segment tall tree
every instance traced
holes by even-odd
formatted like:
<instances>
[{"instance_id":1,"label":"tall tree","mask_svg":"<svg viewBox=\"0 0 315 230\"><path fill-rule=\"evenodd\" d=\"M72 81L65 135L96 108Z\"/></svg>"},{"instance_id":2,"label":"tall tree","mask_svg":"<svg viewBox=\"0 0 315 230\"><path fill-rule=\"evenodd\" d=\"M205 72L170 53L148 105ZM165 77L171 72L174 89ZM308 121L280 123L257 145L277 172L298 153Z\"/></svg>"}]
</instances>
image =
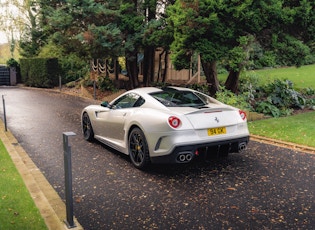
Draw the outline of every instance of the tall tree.
<instances>
[{"instance_id":1,"label":"tall tree","mask_svg":"<svg viewBox=\"0 0 315 230\"><path fill-rule=\"evenodd\" d=\"M258 5L255 5L256 13L258 8L263 18L264 16L265 25L262 29L256 36L257 40L265 51L270 51L275 57L279 65L294 65L299 66L303 64L306 56L310 53L310 48L312 34L314 35L315 31L312 22L314 22L314 3L313 1L305 0L300 1L292 0L284 1L270 0L266 2L260 1Z\"/></svg>"},{"instance_id":2,"label":"tall tree","mask_svg":"<svg viewBox=\"0 0 315 230\"><path fill-rule=\"evenodd\" d=\"M58 1L51 5L43 5L43 12L48 12L44 17L44 22L47 33L51 34L50 39L57 44L63 46L66 53L75 53L79 56L86 59L111 57L111 55L119 53L122 40L120 36L120 31L117 26L118 15L114 6L107 2L88 0L67 0L63 1ZM44 4L46 0L42 0L42 4Z\"/></svg>"},{"instance_id":3,"label":"tall tree","mask_svg":"<svg viewBox=\"0 0 315 230\"><path fill-rule=\"evenodd\" d=\"M224 1L200 0L177 0L175 4L169 9L170 23L174 28L174 41L171 46L173 63L177 69L188 67L189 60L192 53L196 52L200 53L202 66L209 86L209 91L212 96L218 89L218 83L216 69L216 62L221 62L225 63L230 72L225 86L236 93L240 73L245 66L248 58L248 53L254 41L260 43L265 50L273 50L275 56L281 59L293 62L293 64L300 65L310 51L301 38L302 34L302 30L296 30L293 34L292 26L298 27L301 26L306 30L306 25L312 27L311 22L314 22L314 3L306 0L297 1L293 0L286 1L272 0L255 0L236 1L232 0ZM306 13L307 19L299 19L297 12L301 12ZM288 56L283 56L283 53L288 53ZM311 29L312 35L315 29Z\"/></svg>"},{"instance_id":4,"label":"tall tree","mask_svg":"<svg viewBox=\"0 0 315 230\"><path fill-rule=\"evenodd\" d=\"M125 52L127 73L130 80L130 87L135 88L139 86L139 81L138 76L139 72L138 63L138 54L142 44L142 36L144 27L143 23L144 19L144 15L142 11L142 7L141 3L136 0L124 0L120 7L120 13L121 17L120 20L119 27L122 32L124 48Z\"/></svg>"},{"instance_id":5,"label":"tall tree","mask_svg":"<svg viewBox=\"0 0 315 230\"><path fill-rule=\"evenodd\" d=\"M151 83L150 82L154 81L154 66L155 50L155 46L151 44L147 44L149 45L144 45L143 50L144 54L143 65L143 83L146 87L147 86ZM157 1L155 0L145 0L144 5L145 18L146 24L145 26L150 22L156 19Z\"/></svg>"},{"instance_id":6,"label":"tall tree","mask_svg":"<svg viewBox=\"0 0 315 230\"><path fill-rule=\"evenodd\" d=\"M144 50L148 49L150 50L149 55L145 55L144 62L148 62L150 64L144 66L143 74L145 79L144 82L145 85L152 82L156 81L160 81L165 82L167 76L168 60L170 48L170 44L172 43L173 39L174 28L167 25L167 16L165 13L165 9L174 2L170 1L154 1L154 4L156 4L155 11L155 17L150 18L146 24L143 36L143 42ZM152 63L155 61L157 49L160 50L158 62L158 69L157 73L154 72L155 67ZM149 72L147 73L147 77L145 77L145 73L149 68ZM155 80L154 78L155 73L157 78ZM151 60L146 60L149 58Z\"/></svg>"},{"instance_id":7,"label":"tall tree","mask_svg":"<svg viewBox=\"0 0 315 230\"><path fill-rule=\"evenodd\" d=\"M235 34L232 26L225 25L226 22L222 18L226 4L221 1L217 1L203 0L199 1L181 0L177 0L174 5L170 7L168 13L170 16L170 23L174 28L174 41L171 46L173 65L178 69L188 68L190 64L190 58L194 51L200 54L201 62L208 84L210 94L214 95L219 88L219 84L217 76L216 63L226 57L229 50L232 49L235 43Z\"/></svg>"}]
</instances>

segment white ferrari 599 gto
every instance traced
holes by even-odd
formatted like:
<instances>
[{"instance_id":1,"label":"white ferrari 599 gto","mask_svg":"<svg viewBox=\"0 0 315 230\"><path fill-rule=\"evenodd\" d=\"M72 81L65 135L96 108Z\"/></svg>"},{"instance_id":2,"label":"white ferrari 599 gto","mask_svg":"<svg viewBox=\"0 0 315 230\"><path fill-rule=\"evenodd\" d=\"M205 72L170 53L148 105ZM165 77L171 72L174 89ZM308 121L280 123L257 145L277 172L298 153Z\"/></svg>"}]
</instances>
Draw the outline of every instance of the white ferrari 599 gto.
<instances>
[{"instance_id":1,"label":"white ferrari 599 gto","mask_svg":"<svg viewBox=\"0 0 315 230\"><path fill-rule=\"evenodd\" d=\"M147 166L151 163L187 163L198 157L207 157L207 155L215 153L226 156L232 152L238 152L245 149L249 141L249 133L247 125L246 113L243 111L220 102L211 97L199 92L188 88L174 87L159 88L153 87L145 87L128 91L118 97L109 103L105 102L100 105L90 105L83 109L82 114L82 127L84 138L88 141L97 140L121 152L130 156L131 161L135 167L141 169Z\"/></svg>"}]
</instances>

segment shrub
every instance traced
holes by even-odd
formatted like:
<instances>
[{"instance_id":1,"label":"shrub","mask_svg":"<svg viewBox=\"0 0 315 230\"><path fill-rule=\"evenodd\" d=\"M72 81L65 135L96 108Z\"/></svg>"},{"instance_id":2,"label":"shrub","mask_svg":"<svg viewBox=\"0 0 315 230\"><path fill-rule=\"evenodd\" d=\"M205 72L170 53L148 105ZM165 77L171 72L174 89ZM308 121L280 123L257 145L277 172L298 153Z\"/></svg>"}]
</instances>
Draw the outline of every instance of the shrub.
<instances>
[{"instance_id":1,"label":"shrub","mask_svg":"<svg viewBox=\"0 0 315 230\"><path fill-rule=\"evenodd\" d=\"M54 58L32 58L28 59L20 59L21 73L23 83L28 86L47 88L51 88L58 85L59 79L59 68L58 59Z\"/></svg>"},{"instance_id":2,"label":"shrub","mask_svg":"<svg viewBox=\"0 0 315 230\"><path fill-rule=\"evenodd\" d=\"M84 77L87 72L88 74L89 68L89 63L74 53L69 53L65 54L64 49L61 47L51 42L50 42L44 46L41 50L38 56L38 57L43 58L52 58L50 57L58 58L58 60L60 67L60 73L62 77L62 83L66 83L77 80Z\"/></svg>"},{"instance_id":3,"label":"shrub","mask_svg":"<svg viewBox=\"0 0 315 230\"><path fill-rule=\"evenodd\" d=\"M272 39L272 42L273 48L277 54L276 56L278 57L277 61L279 65L284 66L294 66L292 65L299 66L305 64L306 57L308 57L309 56L311 52L310 48L301 41L293 37L288 35L283 37L275 35L274 35Z\"/></svg>"},{"instance_id":4,"label":"shrub","mask_svg":"<svg viewBox=\"0 0 315 230\"><path fill-rule=\"evenodd\" d=\"M261 67L259 68L268 67L275 67L276 65L276 55L271 51L266 51L262 57L258 60L256 64L258 65L255 67Z\"/></svg>"},{"instance_id":5,"label":"shrub","mask_svg":"<svg viewBox=\"0 0 315 230\"><path fill-rule=\"evenodd\" d=\"M294 108L303 109L307 106L312 108L312 100L307 98L305 94L310 94L314 91L311 89L306 90L304 94L298 92L293 88L293 83L288 80L281 80L277 79L272 82L264 86L258 88L255 95L256 101L254 105L255 111L266 114L266 115L270 115L274 117L285 116L292 114Z\"/></svg>"},{"instance_id":6,"label":"shrub","mask_svg":"<svg viewBox=\"0 0 315 230\"><path fill-rule=\"evenodd\" d=\"M73 54L72 54L65 56L58 59L60 63L61 69L64 77L63 78L63 82L66 83L68 82L77 80L83 77L89 70L89 65L84 60L80 59L77 55Z\"/></svg>"},{"instance_id":7,"label":"shrub","mask_svg":"<svg viewBox=\"0 0 315 230\"><path fill-rule=\"evenodd\" d=\"M274 105L272 103L264 101L261 101L256 104L256 112L265 114L266 115L272 115L274 117L279 117L281 114L280 110Z\"/></svg>"},{"instance_id":8,"label":"shrub","mask_svg":"<svg viewBox=\"0 0 315 230\"><path fill-rule=\"evenodd\" d=\"M241 94L237 95L232 92L228 90L223 87L220 87L220 89L216 94L216 99L226 104L242 109L251 111L252 109L251 105L250 104L247 99L247 96L243 94Z\"/></svg>"},{"instance_id":9,"label":"shrub","mask_svg":"<svg viewBox=\"0 0 315 230\"><path fill-rule=\"evenodd\" d=\"M239 90L240 92L250 104L253 104L255 100L255 95L257 92L257 90L256 90L259 83L259 79L257 75L255 74L247 74L241 78L239 82Z\"/></svg>"},{"instance_id":10,"label":"shrub","mask_svg":"<svg viewBox=\"0 0 315 230\"><path fill-rule=\"evenodd\" d=\"M298 92L293 89L293 84L291 81L287 80L281 80L277 79L269 84L268 84L266 88L266 93L270 96L268 96L271 102L278 107L283 108L297 107L302 108L305 104L303 96Z\"/></svg>"},{"instance_id":11,"label":"shrub","mask_svg":"<svg viewBox=\"0 0 315 230\"><path fill-rule=\"evenodd\" d=\"M209 94L209 90L207 84L193 84L188 86L186 86L192 89L196 90L205 94Z\"/></svg>"},{"instance_id":12,"label":"shrub","mask_svg":"<svg viewBox=\"0 0 315 230\"><path fill-rule=\"evenodd\" d=\"M97 85L100 90L103 91L111 91L113 92L117 90L115 86L113 81L107 76L105 77L98 77Z\"/></svg>"},{"instance_id":13,"label":"shrub","mask_svg":"<svg viewBox=\"0 0 315 230\"><path fill-rule=\"evenodd\" d=\"M12 67L19 68L19 65L18 60L17 62L14 58L10 58L7 62L7 64L6 62L7 66Z\"/></svg>"}]
</instances>

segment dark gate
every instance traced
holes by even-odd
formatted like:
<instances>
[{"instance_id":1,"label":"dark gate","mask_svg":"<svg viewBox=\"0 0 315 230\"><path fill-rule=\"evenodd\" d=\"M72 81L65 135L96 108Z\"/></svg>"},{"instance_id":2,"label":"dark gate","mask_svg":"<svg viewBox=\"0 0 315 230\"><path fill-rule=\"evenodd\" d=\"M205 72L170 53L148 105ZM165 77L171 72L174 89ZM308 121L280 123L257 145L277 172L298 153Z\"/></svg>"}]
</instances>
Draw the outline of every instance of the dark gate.
<instances>
[{"instance_id":1,"label":"dark gate","mask_svg":"<svg viewBox=\"0 0 315 230\"><path fill-rule=\"evenodd\" d=\"M5 66L0 66L0 85L10 85L10 69Z\"/></svg>"}]
</instances>

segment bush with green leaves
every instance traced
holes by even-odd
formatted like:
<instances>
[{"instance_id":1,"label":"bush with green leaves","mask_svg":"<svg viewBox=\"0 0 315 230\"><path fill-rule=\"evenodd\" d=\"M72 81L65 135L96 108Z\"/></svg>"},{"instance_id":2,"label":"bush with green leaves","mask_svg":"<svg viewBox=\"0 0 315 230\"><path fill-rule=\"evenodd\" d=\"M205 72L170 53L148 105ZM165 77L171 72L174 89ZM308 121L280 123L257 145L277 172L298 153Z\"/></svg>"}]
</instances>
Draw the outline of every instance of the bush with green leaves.
<instances>
[{"instance_id":1,"label":"bush with green leaves","mask_svg":"<svg viewBox=\"0 0 315 230\"><path fill-rule=\"evenodd\" d=\"M249 73L250 74L244 74L246 75L242 77L239 82L239 91L242 96L246 98L246 102L247 101L251 104L253 104L255 100L255 95L257 92L257 87L259 84L259 79L257 75Z\"/></svg>"},{"instance_id":2,"label":"bush with green leaves","mask_svg":"<svg viewBox=\"0 0 315 230\"><path fill-rule=\"evenodd\" d=\"M22 80L23 83L28 86L44 88L51 88L58 85L59 81L58 77L60 74L60 70L58 60L57 58L22 58L24 59L20 59L20 63Z\"/></svg>"},{"instance_id":3,"label":"bush with green leaves","mask_svg":"<svg viewBox=\"0 0 315 230\"><path fill-rule=\"evenodd\" d=\"M205 94L208 94L209 92L208 85L206 84L193 84L188 86L186 86L192 89L196 90Z\"/></svg>"},{"instance_id":4,"label":"bush with green leaves","mask_svg":"<svg viewBox=\"0 0 315 230\"><path fill-rule=\"evenodd\" d=\"M62 83L66 83L77 80L84 77L89 71L89 63L85 60L81 58L75 53L66 53L62 47L52 43L53 42L50 42L43 47L42 47L38 57L44 58L48 58L53 57L58 58L58 60L60 67L60 73L62 77Z\"/></svg>"},{"instance_id":5,"label":"bush with green leaves","mask_svg":"<svg viewBox=\"0 0 315 230\"><path fill-rule=\"evenodd\" d=\"M6 62L7 66L12 67L19 68L20 64L19 66L18 60L17 62L14 58L10 58L7 62L7 64Z\"/></svg>"},{"instance_id":6,"label":"bush with green leaves","mask_svg":"<svg viewBox=\"0 0 315 230\"><path fill-rule=\"evenodd\" d=\"M311 54L311 52L310 47L305 44L300 40L295 37L289 35L281 36L277 35L273 35L272 38L272 45L277 57L277 64L281 66L300 66L305 64L305 58Z\"/></svg>"},{"instance_id":7,"label":"bush with green leaves","mask_svg":"<svg viewBox=\"0 0 315 230\"><path fill-rule=\"evenodd\" d=\"M285 107L279 108L276 106L271 102L267 100L268 101L260 101L256 103L255 110L256 112L261 113L266 115L270 115L273 117L287 116L292 114L293 110L294 109L287 108Z\"/></svg>"},{"instance_id":8,"label":"bush with green leaves","mask_svg":"<svg viewBox=\"0 0 315 230\"><path fill-rule=\"evenodd\" d=\"M259 58L261 59L257 60L256 64L256 68L273 67L275 67L277 65L276 62L276 55L271 51L267 51Z\"/></svg>"},{"instance_id":9,"label":"bush with green leaves","mask_svg":"<svg viewBox=\"0 0 315 230\"><path fill-rule=\"evenodd\" d=\"M251 105L248 100L248 98L246 94L241 94L237 95L232 92L231 91L224 88L225 87L220 87L220 89L216 94L215 96L217 100L228 105L232 106L245 110L251 111L252 109Z\"/></svg>"},{"instance_id":10,"label":"bush with green leaves","mask_svg":"<svg viewBox=\"0 0 315 230\"><path fill-rule=\"evenodd\" d=\"M255 97L256 101L254 105L255 111L258 112L275 117L291 115L294 109L303 109L306 107L312 107L313 100L308 98L309 95L312 94L312 89L308 89L303 94L297 91L293 87L293 83L288 80L284 80L276 79L276 80L258 88Z\"/></svg>"},{"instance_id":11,"label":"bush with green leaves","mask_svg":"<svg viewBox=\"0 0 315 230\"><path fill-rule=\"evenodd\" d=\"M68 82L77 80L81 78L89 72L89 64L85 61L79 58L76 54L70 54L63 57L60 57L59 60L63 75L63 83L67 83Z\"/></svg>"},{"instance_id":12,"label":"bush with green leaves","mask_svg":"<svg viewBox=\"0 0 315 230\"><path fill-rule=\"evenodd\" d=\"M118 90L117 89L115 86L114 82L107 76L105 77L100 77L98 78L97 83L98 89L100 89L102 91L110 91L114 92Z\"/></svg>"}]
</instances>

